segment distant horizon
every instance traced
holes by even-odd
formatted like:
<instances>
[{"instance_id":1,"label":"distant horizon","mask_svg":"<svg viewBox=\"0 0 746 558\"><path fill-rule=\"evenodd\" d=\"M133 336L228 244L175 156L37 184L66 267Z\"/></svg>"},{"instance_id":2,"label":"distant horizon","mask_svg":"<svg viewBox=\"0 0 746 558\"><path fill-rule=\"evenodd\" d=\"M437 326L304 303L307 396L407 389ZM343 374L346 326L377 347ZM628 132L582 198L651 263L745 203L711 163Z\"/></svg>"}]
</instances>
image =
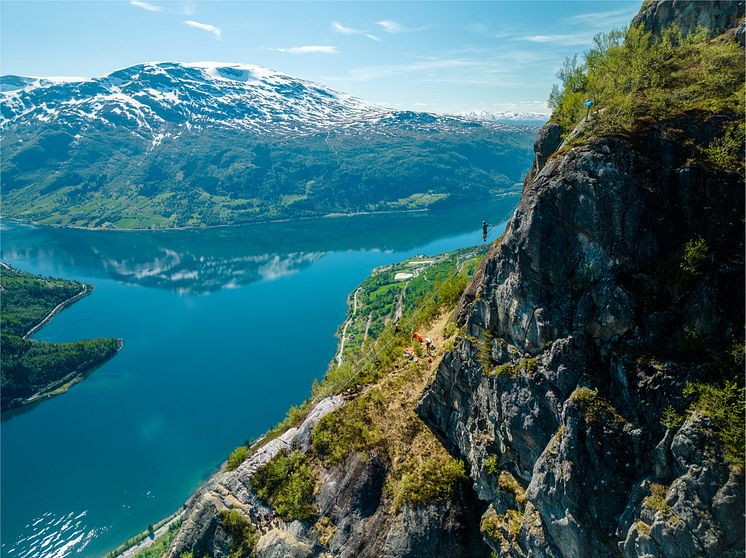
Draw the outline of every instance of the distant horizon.
<instances>
[{"instance_id":1,"label":"distant horizon","mask_svg":"<svg viewBox=\"0 0 746 558\"><path fill-rule=\"evenodd\" d=\"M1 3L0 74L59 79L66 76L89 79L149 61L186 63L205 60L234 61L273 69L278 72L324 85L375 104L397 109L446 114L460 114L472 112L549 114L547 99L558 68L565 57L588 50L595 34L626 26L639 8L640 1L514 2L283 2L145 1L141 0L48 2L5 0Z\"/></svg>"}]
</instances>

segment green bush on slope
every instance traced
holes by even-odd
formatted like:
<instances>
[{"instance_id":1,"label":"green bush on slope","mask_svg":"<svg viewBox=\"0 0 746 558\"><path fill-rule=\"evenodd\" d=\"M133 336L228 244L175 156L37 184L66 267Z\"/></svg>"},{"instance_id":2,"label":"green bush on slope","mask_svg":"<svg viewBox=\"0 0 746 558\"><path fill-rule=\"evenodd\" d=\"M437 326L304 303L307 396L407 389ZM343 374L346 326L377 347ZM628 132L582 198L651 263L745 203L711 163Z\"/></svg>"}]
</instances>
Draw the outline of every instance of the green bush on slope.
<instances>
[{"instance_id":1,"label":"green bush on slope","mask_svg":"<svg viewBox=\"0 0 746 558\"><path fill-rule=\"evenodd\" d=\"M316 516L317 512L316 508L313 504L313 499L316 477L307 455L298 451L294 451L289 454L280 453L266 464L258 468L252 478L252 485L258 496L270 504L277 513L288 520L309 520Z\"/></svg>"},{"instance_id":2,"label":"green bush on slope","mask_svg":"<svg viewBox=\"0 0 746 558\"><path fill-rule=\"evenodd\" d=\"M720 385L705 384L701 383L688 384L684 390L684 395L695 397L695 401L692 405L691 410L695 410L711 419L717 428L724 455L729 463L740 466L743 470L744 462L746 422L744 415L746 408L745 387L739 387L736 382L726 380Z\"/></svg>"},{"instance_id":3,"label":"green bush on slope","mask_svg":"<svg viewBox=\"0 0 746 558\"><path fill-rule=\"evenodd\" d=\"M231 538L231 544L229 558L241 558L249 556L255 556L256 530L252 524L235 508L230 510L224 510L221 514L221 525L226 532L230 534Z\"/></svg>"},{"instance_id":4,"label":"green bush on slope","mask_svg":"<svg viewBox=\"0 0 746 558\"><path fill-rule=\"evenodd\" d=\"M226 466L225 471L232 471L236 469L246 458L249 454L249 449L246 445L242 445L233 450L228 457Z\"/></svg>"},{"instance_id":5,"label":"green bush on slope","mask_svg":"<svg viewBox=\"0 0 746 558\"><path fill-rule=\"evenodd\" d=\"M576 57L568 58L557 74L561 84L553 88L549 102L554 111L552 118L568 133L586 116L585 99L594 101L592 127L597 134L631 133L639 121L670 118L692 110L744 114L744 82L743 51L736 43L709 39L705 30L684 37L676 27L671 27L657 40L638 28L596 35L595 46L586 53L580 62ZM715 163L731 162L732 144L740 139L731 137L729 144L712 146L711 161Z\"/></svg>"}]
</instances>

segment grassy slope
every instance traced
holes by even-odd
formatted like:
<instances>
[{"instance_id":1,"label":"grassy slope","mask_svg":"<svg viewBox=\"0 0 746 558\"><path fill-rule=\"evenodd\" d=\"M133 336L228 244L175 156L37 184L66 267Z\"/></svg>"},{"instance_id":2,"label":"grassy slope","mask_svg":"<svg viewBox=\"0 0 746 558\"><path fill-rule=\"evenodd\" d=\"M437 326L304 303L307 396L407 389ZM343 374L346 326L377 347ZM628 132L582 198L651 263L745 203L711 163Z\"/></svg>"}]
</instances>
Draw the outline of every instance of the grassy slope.
<instances>
[{"instance_id":1,"label":"grassy slope","mask_svg":"<svg viewBox=\"0 0 746 558\"><path fill-rule=\"evenodd\" d=\"M146 143L136 140L125 130L91 130L77 140L65 130L30 127L8 132L1 140L5 158L1 176L4 184L3 209L6 215L43 223L85 227L154 228L230 224L348 212L415 209L467 199L483 199L492 192L511 191L530 160L534 129L511 132L470 129L468 134L402 130L390 136L317 135L279 141L243 136L237 143L235 134L215 130L166 140L150 153Z\"/></svg>"},{"instance_id":2,"label":"grassy slope","mask_svg":"<svg viewBox=\"0 0 746 558\"><path fill-rule=\"evenodd\" d=\"M712 39L705 30L683 37L676 27L671 27L659 38L654 38L636 28L599 35L595 40L596 45L578 61L577 57L568 58L557 75L561 83L553 89L549 102L554 110L551 121L559 123L567 135L582 123L583 132L576 136L575 142L583 142L583 137L617 135L632 136L638 128L645 127L660 121L695 112L728 116L732 120L723 127L723 137L700 149L701 160L710 164L743 172L744 100L746 89L743 60L743 50L728 34ZM585 106L586 99L591 99L594 104L590 113Z\"/></svg>"},{"instance_id":3,"label":"grassy slope","mask_svg":"<svg viewBox=\"0 0 746 558\"><path fill-rule=\"evenodd\" d=\"M307 456L280 456L258 472L254 479L255 489L288 518L318 519L323 527L329 518L317 518L317 511L312 508L314 478L320 469L340 462L352 452L376 453L388 466L386 498L392 512L404 505L419 505L446 501L458 483L465 479L464 464L452 458L415 412L415 406L426 384L433 379L437 365L445 352L452 348L457 333L455 325L448 320L484 251L480 248L462 250L433 258L438 262L421 275L421 285L414 285L412 299L396 330L392 322L382 323L381 331L365 343L345 353L345 360L340 367L333 361L322 383L314 385L311 396L302 406L291 408L286 419L263 438L262 445L300 422L317 401L333 393L359 394L342 407L324 418L314 430L312 448ZM410 337L414 331L431 338L437 347L429 359L423 347ZM418 358L414 362L405 358L403 350L412 347ZM391 276L401 267L409 267L403 262L384 272ZM428 272L433 280L423 280ZM242 458L251 454L241 451Z\"/></svg>"},{"instance_id":4,"label":"grassy slope","mask_svg":"<svg viewBox=\"0 0 746 558\"><path fill-rule=\"evenodd\" d=\"M352 320L346 330L345 355L360 349L366 340L366 329L368 338L374 339L379 336L388 322L394 318L400 297L402 301L402 309L405 314L410 311L434 288L434 284L446 280L458 269L463 268L468 275L472 274L477 262L486 253L487 245L482 245L433 256L418 256L399 263L375 269L350 296L350 301L346 317L337 334L341 338L346 323ZM415 277L405 280L396 280L395 276L400 273L414 273ZM357 312L352 302L357 292Z\"/></svg>"}]
</instances>

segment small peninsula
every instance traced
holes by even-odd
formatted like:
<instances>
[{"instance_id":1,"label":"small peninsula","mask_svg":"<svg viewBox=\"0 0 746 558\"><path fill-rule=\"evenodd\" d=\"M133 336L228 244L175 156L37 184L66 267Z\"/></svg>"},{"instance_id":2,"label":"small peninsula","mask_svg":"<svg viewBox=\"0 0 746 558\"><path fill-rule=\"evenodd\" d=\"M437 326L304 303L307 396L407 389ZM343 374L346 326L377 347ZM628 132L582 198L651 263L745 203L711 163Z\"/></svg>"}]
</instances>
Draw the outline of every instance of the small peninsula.
<instances>
[{"instance_id":1,"label":"small peninsula","mask_svg":"<svg viewBox=\"0 0 746 558\"><path fill-rule=\"evenodd\" d=\"M109 338L100 338L64 343L35 341L28 338L42 327L57 313L91 292L93 287L74 281L38 276L20 271L2 262L0 266L0 295L2 299L0 346L0 408L4 411L66 391L71 385L84 378L87 373L115 355L121 346L121 340Z\"/></svg>"}]
</instances>

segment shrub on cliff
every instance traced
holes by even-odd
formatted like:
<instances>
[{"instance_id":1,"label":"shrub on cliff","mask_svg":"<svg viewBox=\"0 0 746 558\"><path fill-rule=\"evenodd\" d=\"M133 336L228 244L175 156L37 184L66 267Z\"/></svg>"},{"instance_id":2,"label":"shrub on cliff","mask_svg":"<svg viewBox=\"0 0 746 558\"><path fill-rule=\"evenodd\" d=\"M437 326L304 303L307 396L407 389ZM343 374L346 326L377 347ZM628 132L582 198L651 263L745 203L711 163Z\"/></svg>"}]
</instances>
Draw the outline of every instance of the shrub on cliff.
<instances>
[{"instance_id":1,"label":"shrub on cliff","mask_svg":"<svg viewBox=\"0 0 746 558\"><path fill-rule=\"evenodd\" d=\"M726 460L730 463L744 468L745 439L746 423L744 416L746 409L746 393L744 387L740 386L735 382L726 380L720 385L716 385L700 383L688 384L684 390L684 395L696 397L690 410L695 410L710 418L718 429L720 440Z\"/></svg>"},{"instance_id":2,"label":"shrub on cliff","mask_svg":"<svg viewBox=\"0 0 746 558\"><path fill-rule=\"evenodd\" d=\"M281 453L264 465L258 468L252 478L252 485L257 495L268 503L281 516L290 521L295 520L307 521L316 516L317 512L316 508L313 504L313 498L316 481L316 476L312 468L307 455L298 451L294 451L289 454Z\"/></svg>"},{"instance_id":3,"label":"shrub on cliff","mask_svg":"<svg viewBox=\"0 0 746 558\"><path fill-rule=\"evenodd\" d=\"M585 99L593 100L591 125L596 133L607 134L631 132L638 121L665 119L696 109L716 113L720 112L744 114L744 83L743 50L733 41L711 40L704 29L685 37L675 26L666 30L659 39L654 39L640 28L631 27L627 32L616 31L594 37L595 46L586 53L580 63L576 57L568 58L557 74L561 84L553 88L548 104L555 110L552 118L568 133L587 115ZM731 145L723 146L717 145L712 147L712 158L716 161L730 161Z\"/></svg>"},{"instance_id":4,"label":"shrub on cliff","mask_svg":"<svg viewBox=\"0 0 746 558\"><path fill-rule=\"evenodd\" d=\"M439 455L420 463L413 463L408 466L404 466L400 472L400 478L392 480L388 487L393 496L393 510L398 510L401 505L407 504L412 506L439 503L448 499L459 482L466 479L465 466L463 461L457 460L450 456L443 460Z\"/></svg>"},{"instance_id":5,"label":"shrub on cliff","mask_svg":"<svg viewBox=\"0 0 746 558\"><path fill-rule=\"evenodd\" d=\"M236 509L221 511L221 525L226 532L230 535L231 539L230 553L228 558L240 558L250 556L255 556L256 530L254 526Z\"/></svg>"},{"instance_id":6,"label":"shrub on cliff","mask_svg":"<svg viewBox=\"0 0 746 558\"><path fill-rule=\"evenodd\" d=\"M244 445L242 445L233 450L229 456L227 460L226 471L233 471L245 460L249 453L249 449Z\"/></svg>"}]
</instances>

